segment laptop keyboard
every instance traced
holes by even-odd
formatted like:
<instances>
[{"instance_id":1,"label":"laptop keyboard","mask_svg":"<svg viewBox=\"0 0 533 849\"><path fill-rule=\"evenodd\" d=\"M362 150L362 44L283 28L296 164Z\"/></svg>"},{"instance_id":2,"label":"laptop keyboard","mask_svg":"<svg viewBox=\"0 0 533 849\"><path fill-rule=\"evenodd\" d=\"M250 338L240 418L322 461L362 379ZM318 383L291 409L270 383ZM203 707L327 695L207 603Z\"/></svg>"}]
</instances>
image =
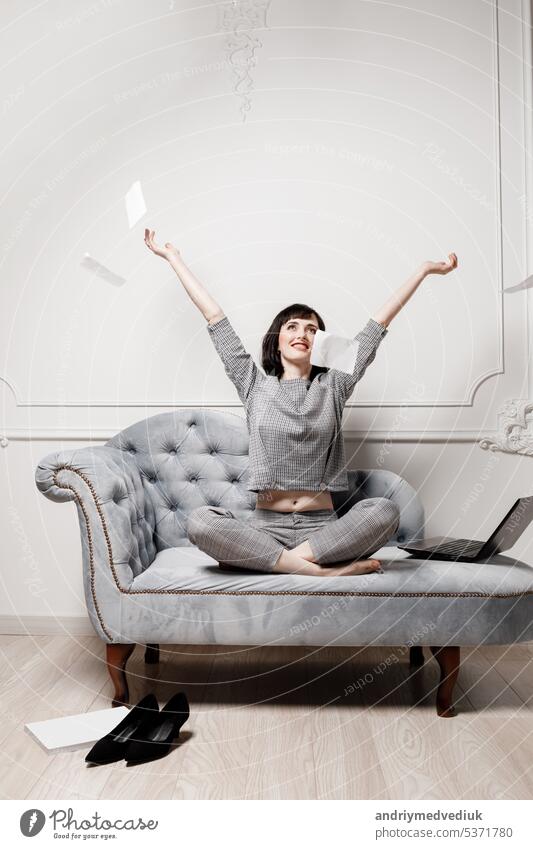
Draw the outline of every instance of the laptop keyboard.
<instances>
[{"instance_id":1,"label":"laptop keyboard","mask_svg":"<svg viewBox=\"0 0 533 849\"><path fill-rule=\"evenodd\" d=\"M472 542L471 540L463 539L458 539L451 542L438 545L431 548L431 552L452 555L459 554L469 556L474 556L481 550L482 546L479 542Z\"/></svg>"}]
</instances>

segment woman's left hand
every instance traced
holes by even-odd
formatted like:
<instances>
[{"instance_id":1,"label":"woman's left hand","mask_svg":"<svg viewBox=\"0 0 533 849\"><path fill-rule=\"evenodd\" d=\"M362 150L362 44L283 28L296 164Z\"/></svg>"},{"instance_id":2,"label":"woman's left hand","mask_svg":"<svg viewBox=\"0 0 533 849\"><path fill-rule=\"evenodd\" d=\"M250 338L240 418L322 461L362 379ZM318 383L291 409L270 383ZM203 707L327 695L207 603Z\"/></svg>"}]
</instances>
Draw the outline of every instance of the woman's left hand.
<instances>
[{"instance_id":1,"label":"woman's left hand","mask_svg":"<svg viewBox=\"0 0 533 849\"><path fill-rule=\"evenodd\" d=\"M448 262L439 262L427 261L423 263L421 267L425 275L434 274L446 274L453 270L457 267L458 263L457 255L454 253L450 253Z\"/></svg>"}]
</instances>

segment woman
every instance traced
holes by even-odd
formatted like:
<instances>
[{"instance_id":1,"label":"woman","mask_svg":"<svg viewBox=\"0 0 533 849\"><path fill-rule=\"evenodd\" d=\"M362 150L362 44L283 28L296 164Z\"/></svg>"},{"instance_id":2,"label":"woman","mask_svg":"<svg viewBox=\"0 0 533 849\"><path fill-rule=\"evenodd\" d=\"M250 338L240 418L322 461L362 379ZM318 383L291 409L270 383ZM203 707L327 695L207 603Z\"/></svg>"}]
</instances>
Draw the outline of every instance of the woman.
<instances>
[{"instance_id":1,"label":"woman","mask_svg":"<svg viewBox=\"0 0 533 849\"><path fill-rule=\"evenodd\" d=\"M392 320L428 274L446 274L457 267L457 255L450 253L448 262L425 262L394 294L356 336L358 346L355 366L352 374L310 365L310 354L315 333L326 328L318 313L305 304L293 304L277 314L262 342L263 375L245 349L224 312L184 263L178 250L168 243L161 248L154 243L155 231L145 230L145 243L150 250L170 263L188 294L207 320L207 329L244 406L250 438L249 451L250 479L248 489L257 493L257 506L248 522L238 519L226 508L205 505L192 511L187 520L188 539L223 565L276 573L295 573L316 576L358 575L380 570L380 561L370 556L396 532L400 520L398 507L388 498L362 499L338 519L330 492L348 490L341 426L342 410L375 354Z\"/></svg>"}]
</instances>

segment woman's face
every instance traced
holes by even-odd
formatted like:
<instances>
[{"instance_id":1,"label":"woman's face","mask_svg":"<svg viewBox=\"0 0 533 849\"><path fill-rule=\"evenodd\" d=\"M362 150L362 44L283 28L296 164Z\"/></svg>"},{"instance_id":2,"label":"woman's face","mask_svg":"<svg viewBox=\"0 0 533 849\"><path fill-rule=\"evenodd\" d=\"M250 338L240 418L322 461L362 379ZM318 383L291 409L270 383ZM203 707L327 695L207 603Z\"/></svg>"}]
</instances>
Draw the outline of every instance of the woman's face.
<instances>
[{"instance_id":1,"label":"woman's face","mask_svg":"<svg viewBox=\"0 0 533 849\"><path fill-rule=\"evenodd\" d=\"M313 314L311 318L302 319L298 318L291 319L281 326L279 337L279 348L282 359L289 362L300 365L309 363L311 350L316 332L319 329L317 317Z\"/></svg>"}]
</instances>

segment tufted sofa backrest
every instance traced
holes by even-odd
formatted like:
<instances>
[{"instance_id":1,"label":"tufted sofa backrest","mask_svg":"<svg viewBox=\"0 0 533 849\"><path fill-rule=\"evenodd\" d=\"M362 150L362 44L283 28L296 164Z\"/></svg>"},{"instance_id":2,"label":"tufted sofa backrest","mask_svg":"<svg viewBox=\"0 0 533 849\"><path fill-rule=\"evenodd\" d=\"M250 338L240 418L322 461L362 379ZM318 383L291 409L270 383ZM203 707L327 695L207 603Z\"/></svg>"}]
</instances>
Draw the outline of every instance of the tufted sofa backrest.
<instances>
[{"instance_id":1,"label":"tufted sofa backrest","mask_svg":"<svg viewBox=\"0 0 533 849\"><path fill-rule=\"evenodd\" d=\"M105 444L127 452L138 466L146 498L151 502L154 516L154 544L158 552L171 547L192 545L186 534L186 520L190 511L205 504L227 507L241 518L255 509L256 495L247 490L249 437L245 420L236 414L203 408L192 408L159 414L137 422L117 434ZM378 496L391 497L400 505L402 516L396 538L392 542L418 536L423 530L423 509L413 488L399 476L386 470L348 471L350 491L346 493L332 493L333 502L339 517L360 499Z\"/></svg>"},{"instance_id":2,"label":"tufted sofa backrest","mask_svg":"<svg viewBox=\"0 0 533 849\"><path fill-rule=\"evenodd\" d=\"M159 414L135 423L117 434L105 444L127 452L135 461L140 471L146 498L151 501L155 517L154 544L158 551L171 547L192 545L186 534L186 521L188 513L197 507L207 504L225 506L241 515L255 508L255 495L246 489L248 469L248 433L245 421L235 414L207 409L192 408Z\"/></svg>"}]
</instances>

